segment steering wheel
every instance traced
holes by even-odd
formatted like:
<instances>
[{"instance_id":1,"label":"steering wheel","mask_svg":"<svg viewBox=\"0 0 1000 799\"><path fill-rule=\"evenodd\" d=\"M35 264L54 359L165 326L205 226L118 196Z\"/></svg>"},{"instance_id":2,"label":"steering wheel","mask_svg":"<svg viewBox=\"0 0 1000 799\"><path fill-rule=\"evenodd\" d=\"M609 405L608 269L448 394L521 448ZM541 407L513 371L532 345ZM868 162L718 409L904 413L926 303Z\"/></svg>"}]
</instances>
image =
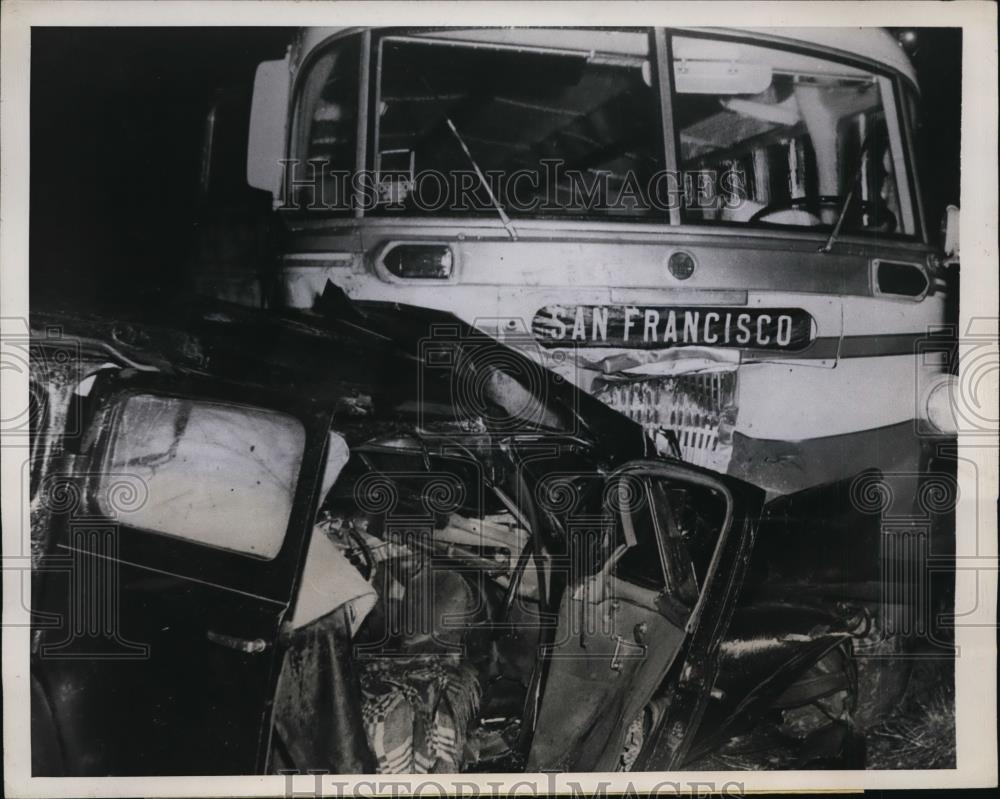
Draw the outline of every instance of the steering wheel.
<instances>
[{"instance_id":1,"label":"steering wheel","mask_svg":"<svg viewBox=\"0 0 1000 799\"><path fill-rule=\"evenodd\" d=\"M756 212L749 218L748 223L767 223L765 217L785 210L801 210L813 213L820 207L834 207L840 209L844 201L843 197L836 195L822 195L814 198L798 197L769 204ZM895 232L898 222L895 215L883 201L859 200L853 197L849 206L863 215L873 216L881 221L881 225L871 226L865 229L877 230L887 233Z\"/></svg>"},{"instance_id":2,"label":"steering wheel","mask_svg":"<svg viewBox=\"0 0 1000 799\"><path fill-rule=\"evenodd\" d=\"M356 545L364 562L364 566L363 571L359 565L359 570L362 570L362 575L364 579L370 582L374 575L376 567L376 560L373 552L362 534L351 526L348 526L347 535Z\"/></svg>"}]
</instances>

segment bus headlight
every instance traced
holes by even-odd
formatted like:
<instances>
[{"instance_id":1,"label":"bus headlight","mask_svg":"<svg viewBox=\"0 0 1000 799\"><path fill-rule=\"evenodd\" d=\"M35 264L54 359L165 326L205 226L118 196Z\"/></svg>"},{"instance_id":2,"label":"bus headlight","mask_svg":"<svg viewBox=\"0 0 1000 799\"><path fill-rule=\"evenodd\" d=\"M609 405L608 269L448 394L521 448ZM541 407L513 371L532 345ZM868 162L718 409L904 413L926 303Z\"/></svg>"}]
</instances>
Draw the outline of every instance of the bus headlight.
<instances>
[{"instance_id":1,"label":"bus headlight","mask_svg":"<svg viewBox=\"0 0 1000 799\"><path fill-rule=\"evenodd\" d=\"M958 431L958 421L955 406L956 394L958 390L958 382L956 377L952 375L943 375L932 381L923 394L919 410L922 417L937 432L948 435L955 435Z\"/></svg>"}]
</instances>

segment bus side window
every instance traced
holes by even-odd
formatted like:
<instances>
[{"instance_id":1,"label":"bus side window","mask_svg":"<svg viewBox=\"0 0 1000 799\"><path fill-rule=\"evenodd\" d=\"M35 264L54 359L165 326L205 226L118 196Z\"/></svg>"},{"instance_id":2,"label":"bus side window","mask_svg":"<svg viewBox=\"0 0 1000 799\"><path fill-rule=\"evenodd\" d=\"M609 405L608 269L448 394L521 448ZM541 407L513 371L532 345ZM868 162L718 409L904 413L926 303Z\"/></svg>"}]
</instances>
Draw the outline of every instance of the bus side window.
<instances>
[{"instance_id":1,"label":"bus side window","mask_svg":"<svg viewBox=\"0 0 1000 799\"><path fill-rule=\"evenodd\" d=\"M321 208L325 210L348 211L351 206L351 176L355 169L360 58L360 37L353 36L326 49L311 69L298 98L293 131L294 152L306 156L293 166L291 206L298 208Z\"/></svg>"}]
</instances>

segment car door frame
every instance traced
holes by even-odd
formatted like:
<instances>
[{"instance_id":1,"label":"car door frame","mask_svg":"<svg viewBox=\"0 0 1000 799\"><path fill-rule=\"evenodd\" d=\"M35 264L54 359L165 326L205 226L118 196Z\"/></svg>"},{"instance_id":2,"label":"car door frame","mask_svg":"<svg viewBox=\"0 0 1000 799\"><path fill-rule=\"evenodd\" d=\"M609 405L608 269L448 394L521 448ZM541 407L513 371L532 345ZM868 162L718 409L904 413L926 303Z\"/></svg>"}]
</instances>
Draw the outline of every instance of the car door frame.
<instances>
[{"instance_id":1,"label":"car door frame","mask_svg":"<svg viewBox=\"0 0 1000 799\"><path fill-rule=\"evenodd\" d=\"M292 607L302 572L308 538L314 520L332 412L317 400L293 396L272 387L245 384L204 374L152 372L123 369L100 374L87 398L88 417L82 423L83 436L69 443L68 452L56 470L62 477L48 485L49 491L68 490L74 498L73 506L53 509L47 548L40 571L39 598L45 610L60 605L59 596L43 599L55 573L74 569L74 558L113 560L114 568L140 570L241 595L262 607L269 606L277 631ZM92 512L97 503L92 493L100 476L100 458L112 439L115 414L128 395L149 394L275 412L294 417L302 426L305 438L289 515L280 549L272 559L268 560L160 533L129 528ZM79 658L66 651L59 657L60 642L46 641L50 628L37 630L38 641L33 645L32 670L48 693L47 699L64 754L67 736L87 737L87 723L70 704L64 709L56 685L65 682ZM280 665L280 640L249 640L221 631L217 639L208 640L232 651L235 658L266 653L269 694L265 686L259 730L246 732L257 736L252 773L261 773L266 764L271 734L270 705ZM73 551L73 524L104 521L128 531L126 535L115 534L113 558L101 553ZM117 661L150 656L130 641L112 640L123 648ZM79 669L81 681L100 680L101 661L93 659ZM198 724L180 733L197 735ZM63 622L67 621L70 605L63 607ZM122 730L123 735L135 735L135 730ZM75 765L63 762L71 774Z\"/></svg>"},{"instance_id":2,"label":"car door frame","mask_svg":"<svg viewBox=\"0 0 1000 799\"><path fill-rule=\"evenodd\" d=\"M688 640L675 684L671 686L671 703L652 730L635 763L634 770L674 770L682 767L696 735L718 673L720 648L738 601L756 539L757 525L764 504L765 492L744 481L685 464L666 461L639 460L627 463L615 471L614 475L632 472L678 478L726 492L729 501L728 518L714 550L696 603L687 621Z\"/></svg>"},{"instance_id":3,"label":"car door frame","mask_svg":"<svg viewBox=\"0 0 1000 799\"><path fill-rule=\"evenodd\" d=\"M753 545L757 519L763 506L764 492L749 484L691 465L669 460L635 459L622 464L605 478L604 485L629 474L666 478L719 490L727 498L727 513L698 597L682 625L687 638L670 662L664 664L656 679L647 679L642 686L632 685L629 690L643 692L646 701L652 698L669 674L680 673L676 694L683 700L672 703L670 710L656 727L636 766L644 769L652 760L660 770L660 763L666 756L674 766L683 759L696 731L717 671L718 651L734 609ZM668 593L665 586L659 597L658 612L674 625L679 624L678 610L680 603ZM535 717L539 718L551 677L551 652L546 652L541 697ZM598 757L602 760L608 760L625 731L624 727L608 738ZM608 573L624 552L616 549L600 569L597 578ZM666 585L667 552L663 541L657 539L656 544ZM660 734L668 723L673 731L683 730L680 739L664 740ZM561 604L574 594L580 586L567 585ZM683 660L680 670L676 669L679 659ZM535 726L533 736L539 732Z\"/></svg>"}]
</instances>

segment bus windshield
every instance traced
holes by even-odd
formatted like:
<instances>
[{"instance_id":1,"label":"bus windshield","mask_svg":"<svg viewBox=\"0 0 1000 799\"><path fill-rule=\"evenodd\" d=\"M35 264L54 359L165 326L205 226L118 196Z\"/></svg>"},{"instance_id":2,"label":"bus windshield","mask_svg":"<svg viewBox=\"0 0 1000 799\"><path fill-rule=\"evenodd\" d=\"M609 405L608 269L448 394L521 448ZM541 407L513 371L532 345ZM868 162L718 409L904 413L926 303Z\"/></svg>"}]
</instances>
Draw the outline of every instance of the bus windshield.
<instances>
[{"instance_id":1,"label":"bus windshield","mask_svg":"<svg viewBox=\"0 0 1000 799\"><path fill-rule=\"evenodd\" d=\"M381 79L378 92L377 145L374 168L379 181L396 189L385 205L412 212L491 212L490 192L511 216L548 216L662 218L661 212L641 193L665 166L662 129L645 34L633 34L632 53L566 52L540 48L524 49L490 43L390 38L382 39L380 51Z\"/></svg>"},{"instance_id":2,"label":"bus windshield","mask_svg":"<svg viewBox=\"0 0 1000 799\"><path fill-rule=\"evenodd\" d=\"M695 179L686 195L684 221L801 226L832 226L843 212L845 231L883 233L914 233L914 217L909 195L901 186L902 138L890 79L845 64L776 48L699 37L675 36L672 41L675 92L673 100L678 168Z\"/></svg>"},{"instance_id":3,"label":"bus windshield","mask_svg":"<svg viewBox=\"0 0 1000 799\"><path fill-rule=\"evenodd\" d=\"M670 71L658 66L653 35L645 31L510 29L447 30L375 37L372 56L373 101L369 103L367 163L363 165L364 181L340 182L341 191L322 191L344 203L360 186L367 191L364 214L458 216L506 214L511 218L558 218L831 230L839 221L841 233L915 235L916 216L905 169L904 140L891 77L805 51L698 34L668 35L660 54L669 53ZM354 157L357 59L340 57L317 57L299 92L293 159L321 167L316 174L330 175ZM350 121L340 136L330 134L338 120Z\"/></svg>"}]
</instances>

